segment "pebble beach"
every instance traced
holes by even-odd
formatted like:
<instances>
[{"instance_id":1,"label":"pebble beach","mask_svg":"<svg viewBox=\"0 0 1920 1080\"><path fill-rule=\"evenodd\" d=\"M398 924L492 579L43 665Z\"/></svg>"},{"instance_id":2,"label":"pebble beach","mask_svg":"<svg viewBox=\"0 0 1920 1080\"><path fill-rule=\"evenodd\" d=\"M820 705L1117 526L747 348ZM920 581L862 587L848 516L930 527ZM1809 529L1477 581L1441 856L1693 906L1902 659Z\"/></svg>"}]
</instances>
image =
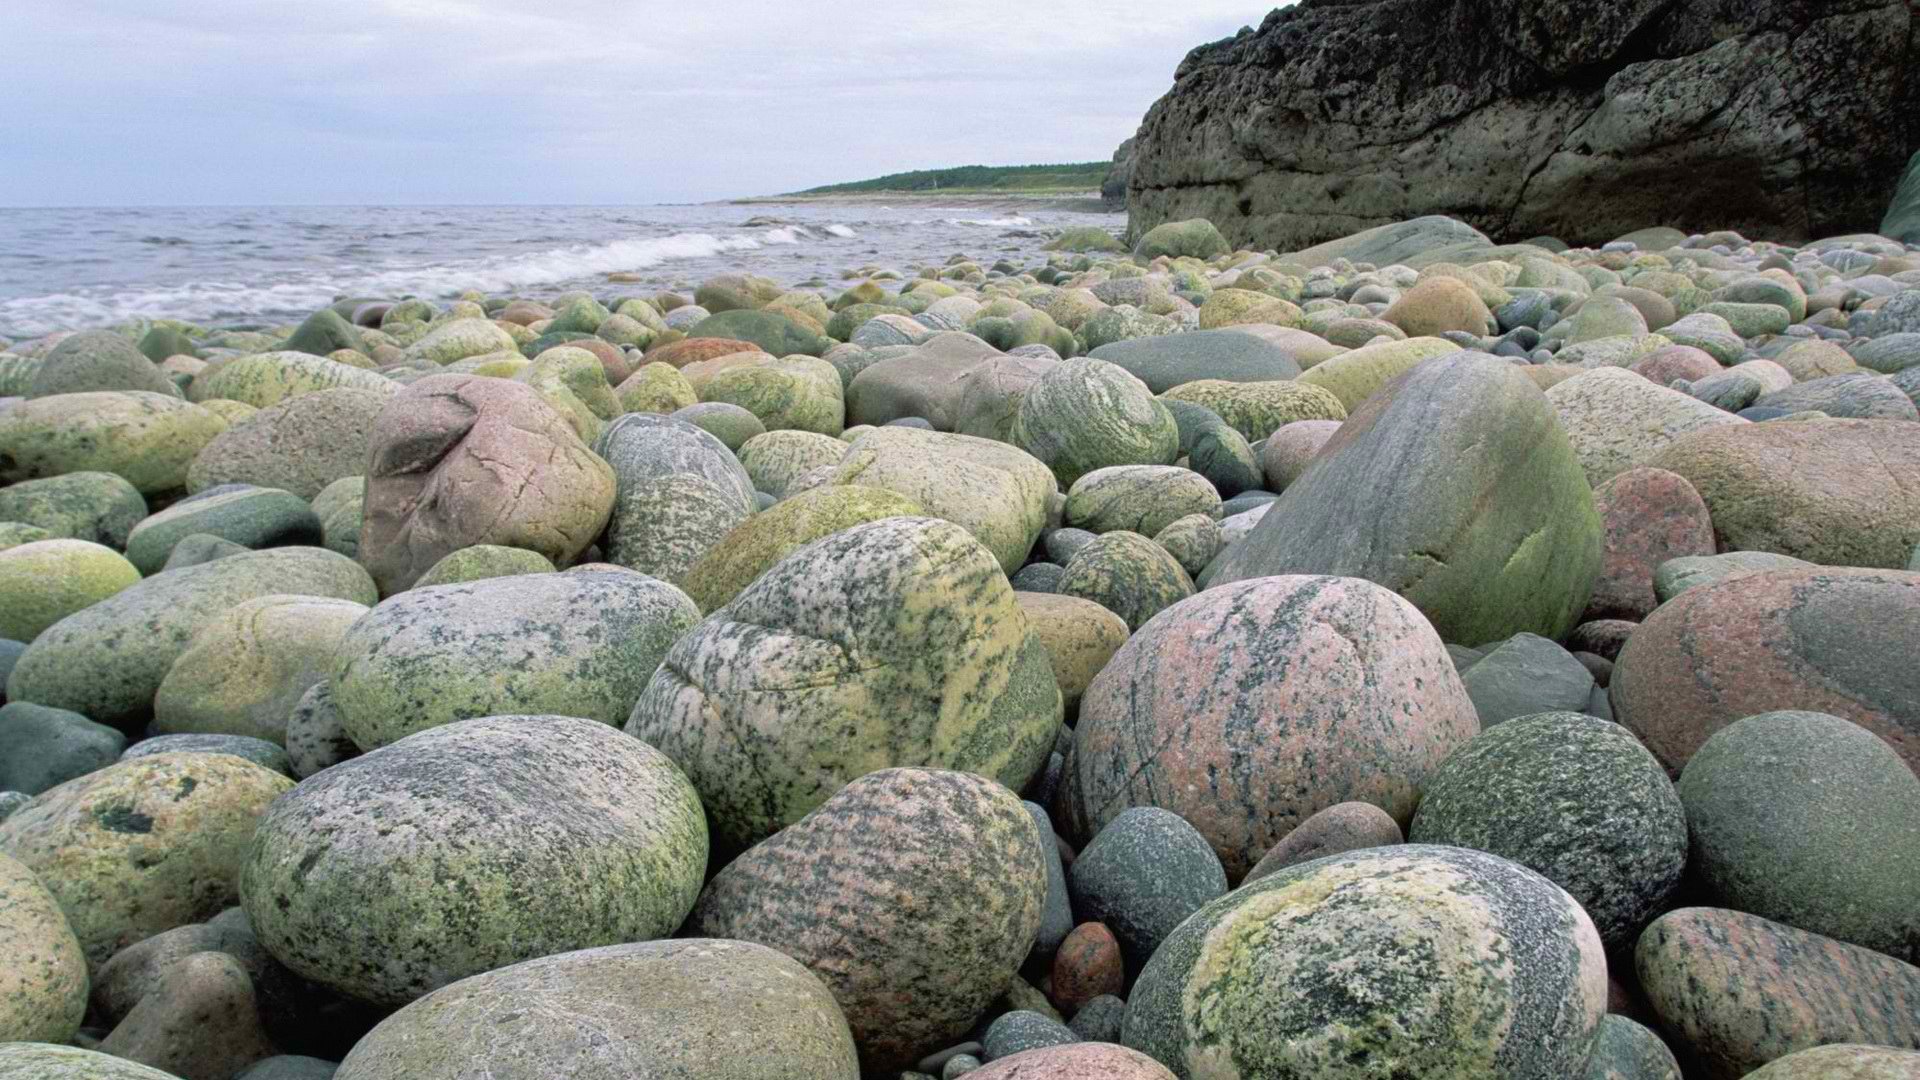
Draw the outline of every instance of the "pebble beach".
<instances>
[{"instance_id":1,"label":"pebble beach","mask_svg":"<svg viewBox=\"0 0 1920 1080\"><path fill-rule=\"evenodd\" d=\"M32 233L16 223L0 291L0 1080L612 1080L645 1077L998 1080L1914 1080L1920 1057L1920 247L1870 233L1800 242L1649 226L1597 247L1496 242L1456 219L1422 216L1295 251L1238 249L1204 218L1141 233L1077 200L846 201L518 213L511 222L258 213L282 243L245 277L219 248L245 212ZM50 258L75 260L63 292L40 288Z\"/></svg>"}]
</instances>

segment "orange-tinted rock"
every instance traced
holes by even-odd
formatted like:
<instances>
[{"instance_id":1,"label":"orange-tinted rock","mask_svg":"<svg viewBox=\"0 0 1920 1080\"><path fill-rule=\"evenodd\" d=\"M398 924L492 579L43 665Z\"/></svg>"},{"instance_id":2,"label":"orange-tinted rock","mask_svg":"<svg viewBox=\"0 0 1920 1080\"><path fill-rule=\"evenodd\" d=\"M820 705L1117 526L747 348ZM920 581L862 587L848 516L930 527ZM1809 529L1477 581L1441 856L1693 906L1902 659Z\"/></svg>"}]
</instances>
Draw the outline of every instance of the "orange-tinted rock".
<instances>
[{"instance_id":1,"label":"orange-tinted rock","mask_svg":"<svg viewBox=\"0 0 1920 1080\"><path fill-rule=\"evenodd\" d=\"M1602 566L1584 617L1586 621L1613 618L1641 620L1658 606L1653 583L1655 569L1668 559L1716 553L1711 521L1704 501L1684 478L1662 469L1636 468L1617 474L1595 490L1595 508L1602 520L1603 540Z\"/></svg>"},{"instance_id":2,"label":"orange-tinted rock","mask_svg":"<svg viewBox=\"0 0 1920 1080\"><path fill-rule=\"evenodd\" d=\"M1031 1050L1001 1058L965 1075L977 1080L1174 1080L1175 1075L1153 1059L1136 1051L1110 1043L1083 1042Z\"/></svg>"},{"instance_id":3,"label":"orange-tinted rock","mask_svg":"<svg viewBox=\"0 0 1920 1080\"><path fill-rule=\"evenodd\" d=\"M1344 802L1316 812L1265 853L1244 880L1250 882L1279 870L1318 858L1371 847L1389 846L1405 842L1399 823L1379 807L1363 802Z\"/></svg>"},{"instance_id":4,"label":"orange-tinted rock","mask_svg":"<svg viewBox=\"0 0 1920 1080\"><path fill-rule=\"evenodd\" d=\"M1354 578L1281 576L1222 585L1175 605L1144 625L1092 683L1085 696L1060 798L1064 820L1082 843L1131 806L1158 806L1181 815L1210 842L1232 882L1243 876L1260 856L1316 811L1356 799L1378 805L1400 822L1410 819L1425 779L1449 753L1479 732L1478 718L1438 634L1410 603L1382 587Z\"/></svg>"},{"instance_id":5,"label":"orange-tinted rock","mask_svg":"<svg viewBox=\"0 0 1920 1080\"><path fill-rule=\"evenodd\" d=\"M1125 974L1123 958L1117 939L1103 923L1085 922L1076 927L1064 940L1055 956L1052 969L1051 1000L1062 1012L1070 1015L1090 1000L1104 994L1122 994Z\"/></svg>"},{"instance_id":6,"label":"orange-tinted rock","mask_svg":"<svg viewBox=\"0 0 1920 1080\"><path fill-rule=\"evenodd\" d=\"M1683 345L1670 345L1642 357L1627 369L1661 386L1667 386L1675 379L1698 381L1723 371L1723 366L1713 356L1700 349Z\"/></svg>"},{"instance_id":7,"label":"orange-tinted rock","mask_svg":"<svg viewBox=\"0 0 1920 1080\"><path fill-rule=\"evenodd\" d=\"M1647 928L1636 947L1635 964L1644 990L1668 1033L1699 1062L1700 1075L1716 1080L1733 1080L1787 1054L1828 1043L1861 1043L1920 1050L1920 969L1879 953L1735 911L1712 908L1685 908L1665 915Z\"/></svg>"},{"instance_id":8,"label":"orange-tinted rock","mask_svg":"<svg viewBox=\"0 0 1920 1080\"><path fill-rule=\"evenodd\" d=\"M758 346L743 341L721 338L689 338L658 346L646 352L645 362L665 362L676 368L683 368L689 364L741 352L760 352Z\"/></svg>"},{"instance_id":9,"label":"orange-tinted rock","mask_svg":"<svg viewBox=\"0 0 1920 1080\"><path fill-rule=\"evenodd\" d=\"M611 343L598 338L583 338L565 342L566 346L585 350L591 353L600 361L610 385L618 386L631 375L632 369L622 349Z\"/></svg>"},{"instance_id":10,"label":"orange-tinted rock","mask_svg":"<svg viewBox=\"0 0 1920 1080\"><path fill-rule=\"evenodd\" d=\"M1920 640L1920 573L1850 568L1814 568L1762 572L1689 589L1655 611L1631 636L1620 653L1609 686L1616 719L1637 734L1671 772L1677 773L1710 735L1737 720L1770 711L1793 709L1827 713L1850 720L1884 738L1910 765L1920 770L1920 663L1915 662L1914 643Z\"/></svg>"}]
</instances>

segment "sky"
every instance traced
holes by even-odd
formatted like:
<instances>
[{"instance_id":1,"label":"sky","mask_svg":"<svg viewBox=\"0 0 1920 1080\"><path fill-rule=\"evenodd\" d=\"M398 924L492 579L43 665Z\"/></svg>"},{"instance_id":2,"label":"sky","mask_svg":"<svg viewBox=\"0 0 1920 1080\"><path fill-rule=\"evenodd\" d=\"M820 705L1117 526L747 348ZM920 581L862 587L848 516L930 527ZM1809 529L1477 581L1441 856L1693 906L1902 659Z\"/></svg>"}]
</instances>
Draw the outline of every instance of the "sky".
<instances>
[{"instance_id":1,"label":"sky","mask_svg":"<svg viewBox=\"0 0 1920 1080\"><path fill-rule=\"evenodd\" d=\"M57 0L0 0L0 206L481 203L653 203L771 194L917 168L1104 160L1134 130L1189 48L1259 23L1272 3L1217 0L907 0L858 4L801 0Z\"/></svg>"}]
</instances>

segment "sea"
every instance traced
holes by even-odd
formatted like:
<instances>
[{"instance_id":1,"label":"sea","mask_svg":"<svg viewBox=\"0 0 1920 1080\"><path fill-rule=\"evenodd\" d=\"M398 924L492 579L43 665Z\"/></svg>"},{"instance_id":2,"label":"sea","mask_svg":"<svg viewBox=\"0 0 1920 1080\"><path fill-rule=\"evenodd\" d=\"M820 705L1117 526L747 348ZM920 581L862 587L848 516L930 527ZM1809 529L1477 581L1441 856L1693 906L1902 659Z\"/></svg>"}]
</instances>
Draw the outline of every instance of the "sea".
<instances>
[{"instance_id":1,"label":"sea","mask_svg":"<svg viewBox=\"0 0 1920 1080\"><path fill-rule=\"evenodd\" d=\"M685 290L720 272L749 272L791 285L818 281L831 288L847 285L861 268L939 265L956 253L981 261L1037 262L1042 245L1064 227L1091 224L1121 231L1125 217L1035 203L934 205L923 199L908 203L778 203L629 206L385 206L109 208L0 208L0 339L19 341L58 331L122 324L141 318L171 318L210 327L249 327L294 322L343 296L448 298L466 290L540 298L578 288L596 292ZM638 281L610 286L608 274L638 274Z\"/></svg>"}]
</instances>

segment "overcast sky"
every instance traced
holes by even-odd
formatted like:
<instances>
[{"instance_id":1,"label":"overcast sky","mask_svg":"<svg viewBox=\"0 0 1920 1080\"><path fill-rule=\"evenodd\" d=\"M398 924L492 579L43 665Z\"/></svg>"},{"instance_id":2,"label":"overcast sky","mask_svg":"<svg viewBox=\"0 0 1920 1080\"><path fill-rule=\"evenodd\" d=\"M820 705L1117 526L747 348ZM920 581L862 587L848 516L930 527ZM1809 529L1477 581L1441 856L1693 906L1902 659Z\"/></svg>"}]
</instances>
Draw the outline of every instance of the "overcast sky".
<instances>
[{"instance_id":1,"label":"overcast sky","mask_svg":"<svg viewBox=\"0 0 1920 1080\"><path fill-rule=\"evenodd\" d=\"M411 203L648 203L775 193L921 167L1104 160L1135 127L1189 48L1259 22L1271 4L1218 0L911 0L856 4L779 0L0 0L0 205Z\"/></svg>"}]
</instances>

